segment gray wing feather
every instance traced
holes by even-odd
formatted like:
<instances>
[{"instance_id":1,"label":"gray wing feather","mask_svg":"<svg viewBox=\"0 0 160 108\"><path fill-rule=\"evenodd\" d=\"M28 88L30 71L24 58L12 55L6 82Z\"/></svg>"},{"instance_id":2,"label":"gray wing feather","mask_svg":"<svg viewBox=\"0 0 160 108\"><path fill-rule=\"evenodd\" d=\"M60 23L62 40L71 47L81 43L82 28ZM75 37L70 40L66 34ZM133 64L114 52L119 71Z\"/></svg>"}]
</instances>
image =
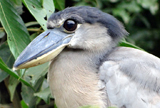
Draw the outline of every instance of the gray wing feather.
<instances>
[{"instance_id":1,"label":"gray wing feather","mask_svg":"<svg viewBox=\"0 0 160 108\"><path fill-rule=\"evenodd\" d=\"M100 79L104 82L107 94L111 103L117 105L118 107L133 108L160 108L160 59L154 56L143 51L141 51L136 49L121 47L114 49L114 51L108 56L107 56L106 60L102 65L100 68L99 75L100 73Z\"/></svg>"}]
</instances>

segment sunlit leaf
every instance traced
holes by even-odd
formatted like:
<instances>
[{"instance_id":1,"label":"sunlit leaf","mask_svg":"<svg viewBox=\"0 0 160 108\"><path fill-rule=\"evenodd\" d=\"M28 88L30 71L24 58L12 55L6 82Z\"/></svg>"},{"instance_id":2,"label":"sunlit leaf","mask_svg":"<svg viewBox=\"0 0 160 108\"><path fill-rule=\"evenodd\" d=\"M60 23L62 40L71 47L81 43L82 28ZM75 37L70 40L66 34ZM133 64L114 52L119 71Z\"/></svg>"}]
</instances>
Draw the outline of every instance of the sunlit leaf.
<instances>
[{"instance_id":1,"label":"sunlit leaf","mask_svg":"<svg viewBox=\"0 0 160 108\"><path fill-rule=\"evenodd\" d=\"M46 18L51 15L54 11L55 10L53 0L46 0L42 1L42 0L41 1L37 0L23 0L23 2L30 12L35 18L44 30L48 29L46 27Z\"/></svg>"},{"instance_id":2,"label":"sunlit leaf","mask_svg":"<svg viewBox=\"0 0 160 108\"><path fill-rule=\"evenodd\" d=\"M54 5L53 0L43 0L43 8L44 8L46 12L47 18L49 18L51 14L55 11L55 9Z\"/></svg>"},{"instance_id":3,"label":"sunlit leaf","mask_svg":"<svg viewBox=\"0 0 160 108\"><path fill-rule=\"evenodd\" d=\"M159 7L158 0L137 0L137 1L142 7L150 10L150 11L153 15L156 14L157 10L158 12Z\"/></svg>"},{"instance_id":4,"label":"sunlit leaf","mask_svg":"<svg viewBox=\"0 0 160 108\"><path fill-rule=\"evenodd\" d=\"M30 41L29 37L29 33L28 33L26 28L21 18L17 13L15 9L11 3L7 0L1 0L0 3L0 16L1 22L7 33L7 41L9 45L11 51L15 58L19 57L18 56L28 44Z\"/></svg>"},{"instance_id":5,"label":"sunlit leaf","mask_svg":"<svg viewBox=\"0 0 160 108\"><path fill-rule=\"evenodd\" d=\"M119 46L128 47L135 48L136 49L143 50L143 49L135 45L128 42L124 40L122 40L119 44Z\"/></svg>"},{"instance_id":6,"label":"sunlit leaf","mask_svg":"<svg viewBox=\"0 0 160 108\"><path fill-rule=\"evenodd\" d=\"M21 102L21 104L22 108L29 108L25 102L24 101L23 99Z\"/></svg>"}]
</instances>

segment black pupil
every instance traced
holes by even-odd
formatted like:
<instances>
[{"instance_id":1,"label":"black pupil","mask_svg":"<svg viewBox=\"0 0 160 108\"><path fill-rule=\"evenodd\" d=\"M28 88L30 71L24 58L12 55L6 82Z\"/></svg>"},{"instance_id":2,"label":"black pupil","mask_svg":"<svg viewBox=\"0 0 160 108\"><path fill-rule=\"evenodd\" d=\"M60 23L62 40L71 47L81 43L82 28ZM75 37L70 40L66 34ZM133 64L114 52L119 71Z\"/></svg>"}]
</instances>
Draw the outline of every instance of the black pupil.
<instances>
[{"instance_id":1,"label":"black pupil","mask_svg":"<svg viewBox=\"0 0 160 108\"><path fill-rule=\"evenodd\" d=\"M64 22L64 28L68 31L74 31L77 27L77 23L75 21L71 20L68 20Z\"/></svg>"}]
</instances>

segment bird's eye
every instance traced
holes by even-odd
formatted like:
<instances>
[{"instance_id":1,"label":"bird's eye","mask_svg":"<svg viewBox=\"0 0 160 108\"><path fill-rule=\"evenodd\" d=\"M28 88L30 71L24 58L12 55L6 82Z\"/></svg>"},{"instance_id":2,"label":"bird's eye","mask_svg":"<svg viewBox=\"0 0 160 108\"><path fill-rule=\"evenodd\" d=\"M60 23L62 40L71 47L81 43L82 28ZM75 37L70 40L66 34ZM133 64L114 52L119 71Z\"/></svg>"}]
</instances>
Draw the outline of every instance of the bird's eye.
<instances>
[{"instance_id":1,"label":"bird's eye","mask_svg":"<svg viewBox=\"0 0 160 108\"><path fill-rule=\"evenodd\" d=\"M74 31L77 27L77 22L73 20L69 19L70 20L66 20L63 25L64 28L68 31Z\"/></svg>"}]
</instances>

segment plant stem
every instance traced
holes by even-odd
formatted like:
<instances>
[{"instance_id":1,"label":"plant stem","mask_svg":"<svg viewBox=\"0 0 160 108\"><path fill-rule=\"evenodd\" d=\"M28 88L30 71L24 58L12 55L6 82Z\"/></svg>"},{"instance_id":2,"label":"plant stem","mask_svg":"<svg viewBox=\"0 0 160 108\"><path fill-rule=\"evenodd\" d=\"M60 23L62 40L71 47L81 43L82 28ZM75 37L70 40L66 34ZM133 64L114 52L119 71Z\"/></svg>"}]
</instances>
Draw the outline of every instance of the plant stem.
<instances>
[{"instance_id":1,"label":"plant stem","mask_svg":"<svg viewBox=\"0 0 160 108\"><path fill-rule=\"evenodd\" d=\"M42 32L45 31L40 29L40 28L28 28L26 29L30 32ZM2 27L0 27L0 30L6 30Z\"/></svg>"}]
</instances>

